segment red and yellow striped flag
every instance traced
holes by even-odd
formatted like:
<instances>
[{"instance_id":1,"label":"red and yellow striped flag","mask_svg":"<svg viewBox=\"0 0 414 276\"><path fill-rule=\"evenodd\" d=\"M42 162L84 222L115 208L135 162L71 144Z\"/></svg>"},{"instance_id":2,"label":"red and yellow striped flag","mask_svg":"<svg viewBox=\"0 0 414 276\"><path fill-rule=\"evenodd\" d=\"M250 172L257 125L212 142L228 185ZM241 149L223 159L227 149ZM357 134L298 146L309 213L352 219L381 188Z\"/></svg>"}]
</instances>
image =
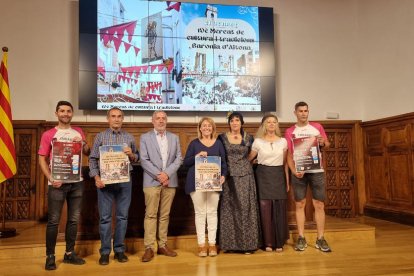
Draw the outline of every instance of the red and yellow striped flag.
<instances>
[{"instance_id":1,"label":"red and yellow striped flag","mask_svg":"<svg viewBox=\"0 0 414 276\"><path fill-rule=\"evenodd\" d=\"M3 49L4 53L0 68L0 183L1 183L12 177L16 172L16 157L14 143L14 138L12 121L12 117L10 95L9 85L8 78L7 59L8 55L7 49L5 46Z\"/></svg>"}]
</instances>

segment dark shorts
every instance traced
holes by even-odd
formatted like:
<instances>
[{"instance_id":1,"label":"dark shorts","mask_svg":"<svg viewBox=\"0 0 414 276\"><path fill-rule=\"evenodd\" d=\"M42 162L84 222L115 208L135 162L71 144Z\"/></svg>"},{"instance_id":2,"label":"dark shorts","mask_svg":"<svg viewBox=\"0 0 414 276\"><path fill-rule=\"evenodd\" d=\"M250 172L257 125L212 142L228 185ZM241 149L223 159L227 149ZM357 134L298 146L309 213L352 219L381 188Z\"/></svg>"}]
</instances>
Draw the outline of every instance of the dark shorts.
<instances>
[{"instance_id":1,"label":"dark shorts","mask_svg":"<svg viewBox=\"0 0 414 276\"><path fill-rule=\"evenodd\" d=\"M306 197L307 189L308 184L312 190L312 195L313 199L318 200L324 202L326 196L325 189L325 176L323 172L318 173L305 173L303 178L297 178L293 174L291 180L293 188L294 195L295 201L300 201Z\"/></svg>"}]
</instances>

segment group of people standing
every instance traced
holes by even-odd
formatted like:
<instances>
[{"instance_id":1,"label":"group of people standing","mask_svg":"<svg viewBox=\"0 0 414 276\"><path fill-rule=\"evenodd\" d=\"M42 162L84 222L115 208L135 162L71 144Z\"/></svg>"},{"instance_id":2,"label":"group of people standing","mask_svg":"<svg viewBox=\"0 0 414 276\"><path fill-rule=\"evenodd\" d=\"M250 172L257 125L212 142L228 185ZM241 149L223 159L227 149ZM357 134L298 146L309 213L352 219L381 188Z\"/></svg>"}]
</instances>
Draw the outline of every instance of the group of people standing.
<instances>
[{"instance_id":1,"label":"group of people standing","mask_svg":"<svg viewBox=\"0 0 414 276\"><path fill-rule=\"evenodd\" d=\"M190 142L183 159L178 136L166 130L167 124L167 114L163 111L154 111L152 118L153 130L140 136L140 154L133 136L122 129L124 115L122 110L114 107L107 112L109 128L96 135L92 149L86 143L84 134L81 129L70 125L73 114L73 108L70 102L59 101L55 113L59 125L43 133L38 154L40 166L48 181L48 221L46 233L46 270L56 270L55 255L57 231L64 202L68 204L68 211L65 237L66 247L63 262L80 265L86 263L74 250L83 192L83 180L67 184L52 178L48 161L51 157L52 141L83 141L83 153L89 157L90 177L94 179L97 190L99 217L99 230L101 241L99 265L109 265L109 254L114 250L114 259L120 262L128 262L124 243L128 220L128 213L131 200L131 181L107 186L101 179L99 167L99 147L105 145L123 145L123 150L131 163L140 160L143 171L143 187L145 199L144 238L145 251L141 260L148 263L156 254L174 257L178 254L167 246L167 237L170 211L178 183L177 171L183 162L188 169L185 191L191 197L194 207L199 257L216 256L218 252L217 242L222 251L250 254L259 249L281 252L289 236L287 217L287 194L291 183L293 187L299 236L294 249L303 251L307 246L304 234L306 191L309 183L312 191L318 235L315 247L327 253L331 250L323 237L325 217L324 209L325 189L323 170L312 173L297 172L294 163L292 137L316 136L320 147L329 147L329 142L322 125L308 121L308 105L303 102L297 103L294 110L298 122L286 131L285 138L281 136L277 117L272 114L264 115L255 137L243 130L244 118L240 112L232 112L228 117L229 130L223 134L217 135L215 122L209 117L203 117L199 122L197 128L198 137ZM195 157L217 156L221 157L221 178L222 192L195 190ZM114 204L116 220L112 244L112 208Z\"/></svg>"}]
</instances>

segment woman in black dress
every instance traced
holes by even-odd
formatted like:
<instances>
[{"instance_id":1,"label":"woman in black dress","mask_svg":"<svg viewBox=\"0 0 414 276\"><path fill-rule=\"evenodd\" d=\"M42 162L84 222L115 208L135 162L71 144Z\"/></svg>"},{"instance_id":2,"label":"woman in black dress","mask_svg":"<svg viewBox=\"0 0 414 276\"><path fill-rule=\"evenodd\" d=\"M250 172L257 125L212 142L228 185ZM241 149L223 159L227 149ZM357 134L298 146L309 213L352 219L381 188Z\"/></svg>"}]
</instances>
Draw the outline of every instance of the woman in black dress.
<instances>
[{"instance_id":1,"label":"woman in black dress","mask_svg":"<svg viewBox=\"0 0 414 276\"><path fill-rule=\"evenodd\" d=\"M250 163L248 157L253 141L253 137L245 132L242 127L244 123L242 114L238 112L232 112L228 118L229 131L220 135L226 151L227 164L229 172L226 185L224 185L220 201L220 205L219 240L220 248L225 251L232 251L249 253L257 250L260 246L260 226L259 211L257 202L256 187L253 171Z\"/></svg>"}]
</instances>

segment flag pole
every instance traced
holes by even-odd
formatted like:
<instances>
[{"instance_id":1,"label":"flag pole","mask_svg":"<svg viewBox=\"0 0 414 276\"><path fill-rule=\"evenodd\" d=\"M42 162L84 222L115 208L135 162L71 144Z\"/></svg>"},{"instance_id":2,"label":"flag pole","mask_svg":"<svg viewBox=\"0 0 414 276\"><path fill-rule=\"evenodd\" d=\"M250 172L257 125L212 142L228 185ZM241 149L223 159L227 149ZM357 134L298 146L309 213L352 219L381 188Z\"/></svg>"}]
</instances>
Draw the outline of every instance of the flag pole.
<instances>
[{"instance_id":1,"label":"flag pole","mask_svg":"<svg viewBox=\"0 0 414 276\"><path fill-rule=\"evenodd\" d=\"M6 193L7 181L8 180L4 181L0 184L1 185L3 186L2 193L2 200L1 198L2 204L2 226L0 230L0 238L4 238L17 236L16 235L16 229L14 228L6 228L5 225L5 216L6 210L5 212L6 206ZM2 51L4 52L8 52L8 48L6 47L2 47Z\"/></svg>"}]
</instances>

